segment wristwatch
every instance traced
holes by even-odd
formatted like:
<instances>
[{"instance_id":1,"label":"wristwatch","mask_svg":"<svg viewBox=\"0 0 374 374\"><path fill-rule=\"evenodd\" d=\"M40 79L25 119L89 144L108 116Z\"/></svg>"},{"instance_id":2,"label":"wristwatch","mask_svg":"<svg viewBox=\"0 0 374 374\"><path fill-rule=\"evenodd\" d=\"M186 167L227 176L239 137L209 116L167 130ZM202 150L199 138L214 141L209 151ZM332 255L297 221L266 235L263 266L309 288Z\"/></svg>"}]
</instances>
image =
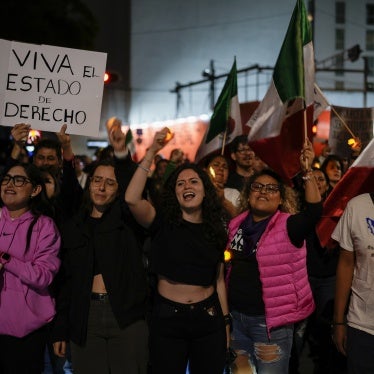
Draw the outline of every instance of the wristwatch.
<instances>
[{"instance_id":1,"label":"wristwatch","mask_svg":"<svg viewBox=\"0 0 374 374\"><path fill-rule=\"evenodd\" d=\"M5 263L9 262L10 258L10 257L9 253L3 252L1 252L0 255L0 262L1 264L5 264Z\"/></svg>"}]
</instances>

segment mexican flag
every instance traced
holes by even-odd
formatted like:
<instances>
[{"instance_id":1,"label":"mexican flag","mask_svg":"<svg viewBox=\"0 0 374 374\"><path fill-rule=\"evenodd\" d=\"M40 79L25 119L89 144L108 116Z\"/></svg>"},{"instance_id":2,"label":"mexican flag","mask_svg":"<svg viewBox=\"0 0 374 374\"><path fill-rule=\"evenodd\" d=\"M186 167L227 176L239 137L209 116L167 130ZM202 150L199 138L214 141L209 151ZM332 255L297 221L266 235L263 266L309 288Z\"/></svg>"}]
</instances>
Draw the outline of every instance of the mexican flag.
<instances>
[{"instance_id":1,"label":"mexican flag","mask_svg":"<svg viewBox=\"0 0 374 374\"><path fill-rule=\"evenodd\" d=\"M288 29L275 65L271 84L265 96L259 106L253 114L246 125L250 127L248 138L249 144L258 156L287 181L290 181L300 170L299 157L305 137L311 138L312 134L314 100L317 93L314 86L315 80L314 54L310 24L307 18L307 13L303 0L297 0Z\"/></svg>"},{"instance_id":2,"label":"mexican flag","mask_svg":"<svg viewBox=\"0 0 374 374\"><path fill-rule=\"evenodd\" d=\"M322 246L329 246L331 243L331 235L335 228L349 200L358 195L365 193L369 193L374 191L374 139L372 139L352 165L350 167L333 189L324 203L323 215L317 224L316 230Z\"/></svg>"},{"instance_id":3,"label":"mexican flag","mask_svg":"<svg viewBox=\"0 0 374 374\"><path fill-rule=\"evenodd\" d=\"M236 60L235 60L219 97L216 103L211 117L209 126L205 134L195 157L195 162L198 162L213 152L220 150L222 153L225 146L231 142L235 137L242 134L242 126L239 103L238 97Z\"/></svg>"}]
</instances>

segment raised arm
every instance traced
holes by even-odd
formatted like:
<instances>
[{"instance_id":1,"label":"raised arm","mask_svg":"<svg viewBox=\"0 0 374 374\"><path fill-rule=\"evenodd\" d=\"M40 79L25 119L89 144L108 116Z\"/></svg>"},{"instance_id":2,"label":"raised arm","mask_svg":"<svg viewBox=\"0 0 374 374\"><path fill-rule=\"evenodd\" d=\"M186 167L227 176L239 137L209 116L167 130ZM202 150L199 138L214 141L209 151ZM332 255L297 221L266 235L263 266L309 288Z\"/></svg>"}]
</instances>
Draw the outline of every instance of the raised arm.
<instances>
[{"instance_id":1,"label":"raised arm","mask_svg":"<svg viewBox=\"0 0 374 374\"><path fill-rule=\"evenodd\" d=\"M109 128L107 128L108 137L109 141L112 146L114 151L115 171L116 176L119 187L119 191L120 195L124 197L125 192L128 185L133 175L136 170L136 164L132 159L129 151L126 146L126 134L122 132L121 125L121 121L117 121Z\"/></svg>"},{"instance_id":2,"label":"raised arm","mask_svg":"<svg viewBox=\"0 0 374 374\"><path fill-rule=\"evenodd\" d=\"M129 184L125 194L125 200L137 222L144 227L149 227L155 218L156 212L152 204L143 198L142 195L147 179L149 171L155 155L173 138L169 136L170 132L166 127L155 133L153 141L145 156L138 166Z\"/></svg>"},{"instance_id":3,"label":"raised arm","mask_svg":"<svg viewBox=\"0 0 374 374\"><path fill-rule=\"evenodd\" d=\"M338 351L345 355L346 355L346 331L345 314L351 290L354 271L355 256L354 252L342 249L340 249L339 260L337 267L334 308L333 327L333 339Z\"/></svg>"},{"instance_id":4,"label":"raised arm","mask_svg":"<svg viewBox=\"0 0 374 374\"><path fill-rule=\"evenodd\" d=\"M74 157L74 154L72 149L70 135L66 133L67 128L67 124L63 124L59 132L56 133L57 136L61 144L61 146L63 154L63 159L67 161L71 161Z\"/></svg>"},{"instance_id":5,"label":"raised arm","mask_svg":"<svg viewBox=\"0 0 374 374\"><path fill-rule=\"evenodd\" d=\"M312 144L309 139L305 139L303 147L300 158L300 165L302 170L304 174L303 178L305 187L305 201L309 203L317 203L321 201L321 197L319 192L317 183L313 175L311 167L313 160L315 156Z\"/></svg>"},{"instance_id":6,"label":"raised arm","mask_svg":"<svg viewBox=\"0 0 374 374\"><path fill-rule=\"evenodd\" d=\"M27 139L31 127L29 124L21 123L20 124L16 124L11 130L11 134L14 140L14 144L10 155L12 159L17 160L18 160L19 157L22 149Z\"/></svg>"}]
</instances>

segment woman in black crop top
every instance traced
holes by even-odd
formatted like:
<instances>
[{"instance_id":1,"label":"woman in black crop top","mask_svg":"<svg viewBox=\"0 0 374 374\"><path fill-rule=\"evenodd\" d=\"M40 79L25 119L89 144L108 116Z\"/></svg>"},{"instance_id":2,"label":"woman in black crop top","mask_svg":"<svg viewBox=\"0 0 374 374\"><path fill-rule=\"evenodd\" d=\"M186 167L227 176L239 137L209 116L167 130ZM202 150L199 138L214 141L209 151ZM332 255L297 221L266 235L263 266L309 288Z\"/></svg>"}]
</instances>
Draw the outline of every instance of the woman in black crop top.
<instances>
[{"instance_id":1,"label":"woman in black crop top","mask_svg":"<svg viewBox=\"0 0 374 374\"><path fill-rule=\"evenodd\" d=\"M161 207L157 212L149 202L143 199L141 193L145 184L149 168L156 153L161 150L168 141L168 129L165 128L156 133L152 144L130 182L124 198L138 223L149 229L152 235L151 256L151 270L157 277L157 291L153 301L153 307L150 325L150 366L152 374L162 373L185 374L188 362L190 374L199 373L223 374L228 341L229 327L224 323L228 318L228 310L223 273L223 255L227 238L223 218L224 214L213 185L205 172L194 164L185 164L177 168L165 182Z\"/></svg>"},{"instance_id":2,"label":"woman in black crop top","mask_svg":"<svg viewBox=\"0 0 374 374\"><path fill-rule=\"evenodd\" d=\"M126 152L121 152L125 158L101 161L91 170L88 194L88 204L71 220L65 224L62 231L63 243L63 262L62 285L57 301L57 313L52 332L55 352L57 356L64 356L67 339L71 342L72 361L74 372L80 373L101 374L143 374L147 373L148 353L148 330L145 319L147 287L141 247L139 240L144 231L134 220L124 200L124 194L127 182L136 166ZM125 137L120 128L116 138L125 147ZM111 133L112 142L116 156L123 156L115 151L122 146L114 144Z\"/></svg>"}]
</instances>

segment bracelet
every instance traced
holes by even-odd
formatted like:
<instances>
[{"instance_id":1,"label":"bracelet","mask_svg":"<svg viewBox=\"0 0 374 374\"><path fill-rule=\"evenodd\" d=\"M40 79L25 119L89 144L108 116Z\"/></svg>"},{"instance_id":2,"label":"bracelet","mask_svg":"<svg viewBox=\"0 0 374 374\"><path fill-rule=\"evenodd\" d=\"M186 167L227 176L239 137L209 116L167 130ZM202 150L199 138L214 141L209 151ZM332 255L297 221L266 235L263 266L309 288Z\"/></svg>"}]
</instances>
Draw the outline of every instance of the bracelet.
<instances>
[{"instance_id":1,"label":"bracelet","mask_svg":"<svg viewBox=\"0 0 374 374\"><path fill-rule=\"evenodd\" d=\"M313 170L311 169L305 171L303 176L302 177L303 180L306 181L311 180L312 176L312 174Z\"/></svg>"},{"instance_id":2,"label":"bracelet","mask_svg":"<svg viewBox=\"0 0 374 374\"><path fill-rule=\"evenodd\" d=\"M225 325L230 325L231 327L232 321L232 317L230 313L227 314L223 316L224 318Z\"/></svg>"},{"instance_id":3,"label":"bracelet","mask_svg":"<svg viewBox=\"0 0 374 374\"><path fill-rule=\"evenodd\" d=\"M151 170L150 169L145 167L140 164L136 165L141 169L147 172L148 173L150 173Z\"/></svg>"}]
</instances>

